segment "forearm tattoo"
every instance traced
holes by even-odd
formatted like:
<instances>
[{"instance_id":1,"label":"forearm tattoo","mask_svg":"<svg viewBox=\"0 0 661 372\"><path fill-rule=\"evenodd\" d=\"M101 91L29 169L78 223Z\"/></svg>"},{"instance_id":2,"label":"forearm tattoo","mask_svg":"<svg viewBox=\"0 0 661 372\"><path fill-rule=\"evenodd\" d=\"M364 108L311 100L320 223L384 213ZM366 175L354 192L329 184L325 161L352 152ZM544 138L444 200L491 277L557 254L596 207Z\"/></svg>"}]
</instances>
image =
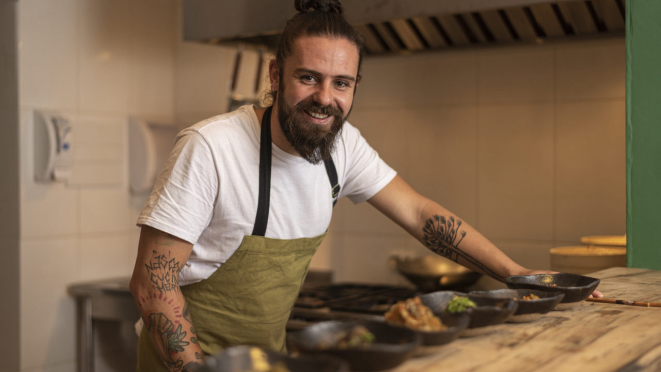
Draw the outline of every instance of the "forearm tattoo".
<instances>
[{"instance_id":1,"label":"forearm tattoo","mask_svg":"<svg viewBox=\"0 0 661 372\"><path fill-rule=\"evenodd\" d=\"M158 291L150 292L146 298L141 295L138 305L143 311L149 300L158 301L171 308L174 314L174 321L161 312L152 312L144 319L146 328L152 339L157 352L171 372L189 372L193 366L200 366L196 360L185 364L182 358L175 358L177 353L184 352L186 347L192 343L198 344L188 306L184 303L183 309L174 301L180 291L178 283L178 275L181 270L181 264L173 258L169 258L171 252L160 254L153 250L153 256L150 262L145 266L153 288ZM188 333L185 329L190 329L191 334L188 342L185 340ZM200 354L196 352L196 359L202 359Z\"/></svg>"},{"instance_id":2,"label":"forearm tattoo","mask_svg":"<svg viewBox=\"0 0 661 372\"><path fill-rule=\"evenodd\" d=\"M429 249L442 256L456 262L461 258L491 277L502 280L504 278L488 268L479 261L459 248L460 244L466 236L466 231L460 229L462 221L451 216L447 218L445 216L435 215L427 220L423 228L424 237L423 239L424 243Z\"/></svg>"}]
</instances>

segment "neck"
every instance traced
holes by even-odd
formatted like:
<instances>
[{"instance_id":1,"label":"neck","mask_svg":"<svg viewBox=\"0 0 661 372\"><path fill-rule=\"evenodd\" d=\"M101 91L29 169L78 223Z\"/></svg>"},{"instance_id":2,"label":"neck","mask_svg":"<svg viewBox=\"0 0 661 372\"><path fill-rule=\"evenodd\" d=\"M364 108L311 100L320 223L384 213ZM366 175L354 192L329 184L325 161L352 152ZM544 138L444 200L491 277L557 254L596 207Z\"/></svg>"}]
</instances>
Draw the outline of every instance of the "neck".
<instances>
[{"instance_id":1,"label":"neck","mask_svg":"<svg viewBox=\"0 0 661 372\"><path fill-rule=\"evenodd\" d=\"M271 127L272 142L279 148L284 151L292 155L301 157L287 139L283 132L278 119L278 109L277 104L274 103L271 115L270 125ZM263 116L266 110L267 109L254 109L261 127L261 125Z\"/></svg>"}]
</instances>

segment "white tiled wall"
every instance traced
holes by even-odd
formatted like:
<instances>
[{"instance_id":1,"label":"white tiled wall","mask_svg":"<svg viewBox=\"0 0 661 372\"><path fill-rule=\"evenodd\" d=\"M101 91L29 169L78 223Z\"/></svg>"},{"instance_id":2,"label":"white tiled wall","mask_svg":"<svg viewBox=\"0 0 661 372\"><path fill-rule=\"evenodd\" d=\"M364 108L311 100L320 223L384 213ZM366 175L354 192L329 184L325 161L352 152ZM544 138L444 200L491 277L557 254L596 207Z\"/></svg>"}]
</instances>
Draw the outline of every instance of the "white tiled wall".
<instances>
[{"instance_id":1,"label":"white tiled wall","mask_svg":"<svg viewBox=\"0 0 661 372\"><path fill-rule=\"evenodd\" d=\"M75 302L67 292L68 285L78 281L131 275L137 247L138 229L134 224L145 197L130 195L128 189L127 119L130 115L175 121L175 65L176 61L178 0L23 0L18 3L19 72L21 149L21 260L20 271L21 315L20 319L21 371L75 371L76 343ZM32 120L34 110L56 111L69 117L72 121L74 152L72 178L66 183L39 184L34 182ZM97 358L97 364L104 369L104 361Z\"/></svg>"},{"instance_id":2,"label":"white tiled wall","mask_svg":"<svg viewBox=\"0 0 661 372\"><path fill-rule=\"evenodd\" d=\"M599 234L623 234L625 230L625 44L622 38L616 39L518 47L507 47L407 56L368 58L364 61L363 74L350 122L360 129L370 143L415 189L437 201L475 226L515 261L529 268L549 269L549 248L578 243L581 236ZM401 229L367 205L354 206L342 200L337 206L331 229L330 258L338 280L373 280L396 283L402 279L387 265L385 257L394 252L409 255L428 254L417 241L408 241ZM312 263L323 265L322 259Z\"/></svg>"}]
</instances>

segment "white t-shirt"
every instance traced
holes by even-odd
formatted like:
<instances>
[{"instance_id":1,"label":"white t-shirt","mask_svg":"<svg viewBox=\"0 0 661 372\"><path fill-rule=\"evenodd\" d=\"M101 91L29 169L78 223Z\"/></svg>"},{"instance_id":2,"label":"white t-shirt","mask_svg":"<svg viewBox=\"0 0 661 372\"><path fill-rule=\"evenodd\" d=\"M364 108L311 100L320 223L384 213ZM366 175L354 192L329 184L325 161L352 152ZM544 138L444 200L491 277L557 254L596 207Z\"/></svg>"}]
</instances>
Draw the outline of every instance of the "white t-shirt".
<instances>
[{"instance_id":1,"label":"white t-shirt","mask_svg":"<svg viewBox=\"0 0 661 372\"><path fill-rule=\"evenodd\" d=\"M244 236L252 233L257 210L259 176L260 124L252 106L248 105L230 113L206 119L179 133L172 151L137 222L138 225L147 225L180 238L194 244L191 255L179 278L180 285L190 284L207 278L237 250ZM323 162L314 166L302 158L287 153L274 145L272 151L270 206L266 237L280 239L292 239L318 236L326 231L331 219L332 209L332 190ZM396 172L382 161L354 126L345 123L332 156L336 168L341 189L340 197L347 196L355 203L365 201L377 193L395 177Z\"/></svg>"}]
</instances>

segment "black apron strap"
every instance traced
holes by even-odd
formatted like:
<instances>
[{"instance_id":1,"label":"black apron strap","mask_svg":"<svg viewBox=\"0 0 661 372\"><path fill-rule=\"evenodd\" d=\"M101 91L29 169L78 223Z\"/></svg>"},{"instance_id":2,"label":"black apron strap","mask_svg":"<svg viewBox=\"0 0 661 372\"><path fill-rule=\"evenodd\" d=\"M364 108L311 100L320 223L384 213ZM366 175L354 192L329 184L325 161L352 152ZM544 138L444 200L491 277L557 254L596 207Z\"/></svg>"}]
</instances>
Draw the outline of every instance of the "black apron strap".
<instances>
[{"instance_id":1,"label":"black apron strap","mask_svg":"<svg viewBox=\"0 0 661 372\"><path fill-rule=\"evenodd\" d=\"M332 159L333 158L329 158L324 161L327 174L331 185L332 191L332 195L333 207L336 204L339 197L341 187L340 187L336 170L334 163Z\"/></svg>"},{"instance_id":2,"label":"black apron strap","mask_svg":"<svg viewBox=\"0 0 661 372\"><path fill-rule=\"evenodd\" d=\"M267 108L262 118L260 141L259 187L259 191L257 213L253 230L252 235L257 236L265 236L268 220L270 201L271 167L272 144L271 129L270 127L271 119L272 106Z\"/></svg>"},{"instance_id":3,"label":"black apron strap","mask_svg":"<svg viewBox=\"0 0 661 372\"><path fill-rule=\"evenodd\" d=\"M272 106L267 108L262 118L260 136L260 153L259 176L259 191L257 213L253 230L252 235L257 236L265 236L268 221L270 202L271 169L272 153L272 140L270 124L271 120ZM336 169L332 157L324 161L327 174L331 185L333 206L336 204L340 193L340 189Z\"/></svg>"}]
</instances>

